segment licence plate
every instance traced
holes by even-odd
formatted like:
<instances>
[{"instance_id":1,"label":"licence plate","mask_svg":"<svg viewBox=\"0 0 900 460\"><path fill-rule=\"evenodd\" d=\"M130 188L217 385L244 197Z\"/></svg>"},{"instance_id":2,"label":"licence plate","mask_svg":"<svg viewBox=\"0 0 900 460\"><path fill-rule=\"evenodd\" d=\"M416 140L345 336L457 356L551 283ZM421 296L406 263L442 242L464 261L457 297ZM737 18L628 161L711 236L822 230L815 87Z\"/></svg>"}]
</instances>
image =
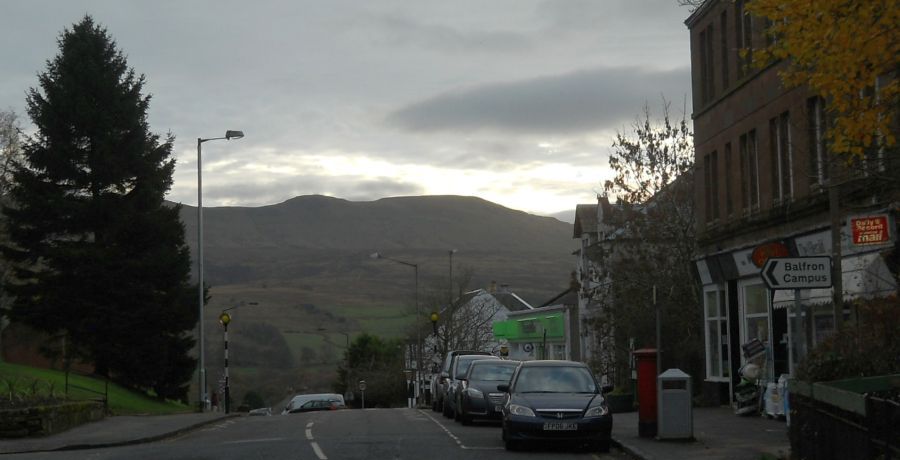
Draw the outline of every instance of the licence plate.
<instances>
[{"instance_id":1,"label":"licence plate","mask_svg":"<svg viewBox=\"0 0 900 460\"><path fill-rule=\"evenodd\" d=\"M578 429L577 423L548 422L543 424L543 430L548 431L573 431Z\"/></svg>"}]
</instances>

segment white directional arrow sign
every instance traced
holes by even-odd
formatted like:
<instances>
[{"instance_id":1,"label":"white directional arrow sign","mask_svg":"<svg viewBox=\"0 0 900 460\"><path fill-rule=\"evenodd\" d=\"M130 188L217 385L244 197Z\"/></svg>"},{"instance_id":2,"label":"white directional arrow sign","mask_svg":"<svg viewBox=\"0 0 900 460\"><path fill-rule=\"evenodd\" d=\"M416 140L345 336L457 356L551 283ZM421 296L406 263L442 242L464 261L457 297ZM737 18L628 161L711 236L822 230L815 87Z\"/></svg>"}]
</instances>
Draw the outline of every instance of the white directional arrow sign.
<instances>
[{"instance_id":1,"label":"white directional arrow sign","mask_svg":"<svg viewBox=\"0 0 900 460\"><path fill-rule=\"evenodd\" d=\"M831 265L831 258L827 256L812 257L770 258L765 264L762 271L762 277L769 288L774 290L781 289L798 289L827 288L832 286Z\"/></svg>"}]
</instances>

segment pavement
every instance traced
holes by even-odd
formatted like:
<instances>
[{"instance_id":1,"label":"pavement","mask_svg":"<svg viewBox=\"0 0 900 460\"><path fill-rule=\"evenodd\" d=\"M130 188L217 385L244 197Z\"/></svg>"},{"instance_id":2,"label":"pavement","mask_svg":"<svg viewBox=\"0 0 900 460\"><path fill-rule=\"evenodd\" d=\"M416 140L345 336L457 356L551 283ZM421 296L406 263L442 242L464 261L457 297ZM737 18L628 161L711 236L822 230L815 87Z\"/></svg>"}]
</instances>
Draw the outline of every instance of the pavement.
<instances>
[{"instance_id":1,"label":"pavement","mask_svg":"<svg viewBox=\"0 0 900 460\"><path fill-rule=\"evenodd\" d=\"M644 460L741 460L786 459L790 457L790 443L788 437L788 428L784 420L770 419L760 416L736 416L729 406L710 408L693 408L693 441L664 441L651 438L638 437L638 412L613 414L613 443L633 457Z\"/></svg>"},{"instance_id":2,"label":"pavement","mask_svg":"<svg viewBox=\"0 0 900 460\"><path fill-rule=\"evenodd\" d=\"M638 436L638 412L614 414L613 443L634 458L645 460L698 460L705 459L740 460L789 459L789 443L786 423L782 420L769 419L758 416L736 416L729 407L693 409L693 441L663 441ZM110 447L145 443L173 437L204 426L221 423L226 419L241 415L213 412L155 416L114 416L80 426L64 432L40 438L0 439L0 454Z\"/></svg>"},{"instance_id":3,"label":"pavement","mask_svg":"<svg viewBox=\"0 0 900 460\"><path fill-rule=\"evenodd\" d=\"M87 423L63 432L43 437L30 438L0 439L0 454L4 454L111 447L151 442L179 435L204 426L218 423L228 418L240 416L240 414L225 414L221 412L208 412L155 416L151 415L141 416L111 416L95 422Z\"/></svg>"}]
</instances>

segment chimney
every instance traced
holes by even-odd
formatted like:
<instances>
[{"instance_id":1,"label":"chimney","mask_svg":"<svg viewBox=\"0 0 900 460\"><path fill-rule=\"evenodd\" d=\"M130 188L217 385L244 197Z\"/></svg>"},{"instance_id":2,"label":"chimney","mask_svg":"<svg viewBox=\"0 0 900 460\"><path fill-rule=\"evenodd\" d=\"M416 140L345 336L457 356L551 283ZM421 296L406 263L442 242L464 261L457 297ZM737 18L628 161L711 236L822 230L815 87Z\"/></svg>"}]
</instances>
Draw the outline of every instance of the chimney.
<instances>
[{"instance_id":1,"label":"chimney","mask_svg":"<svg viewBox=\"0 0 900 460\"><path fill-rule=\"evenodd\" d=\"M496 292L497 290L497 285L496 281L491 281L489 292L492 294Z\"/></svg>"}]
</instances>

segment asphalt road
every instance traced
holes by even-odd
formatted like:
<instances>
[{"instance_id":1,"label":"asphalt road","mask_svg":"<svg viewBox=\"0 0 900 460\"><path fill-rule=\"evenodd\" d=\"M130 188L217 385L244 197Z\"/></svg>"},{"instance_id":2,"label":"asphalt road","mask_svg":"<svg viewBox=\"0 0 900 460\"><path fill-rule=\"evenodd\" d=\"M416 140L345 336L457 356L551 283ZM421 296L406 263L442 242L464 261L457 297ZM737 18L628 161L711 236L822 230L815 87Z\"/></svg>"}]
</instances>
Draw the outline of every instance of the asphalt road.
<instances>
[{"instance_id":1,"label":"asphalt road","mask_svg":"<svg viewBox=\"0 0 900 460\"><path fill-rule=\"evenodd\" d=\"M297 460L358 459L389 460L400 459L431 460L528 458L533 459L629 459L627 455L615 450L607 454L591 453L557 447L535 447L529 452L506 452L500 437L499 424L480 423L465 427L428 410L396 409L330 411L262 417L244 417L228 420L175 438L153 443L114 448L13 455L5 456L1 459L82 459L95 460L118 459L134 460L178 459L193 460L216 459L286 459Z\"/></svg>"}]
</instances>

